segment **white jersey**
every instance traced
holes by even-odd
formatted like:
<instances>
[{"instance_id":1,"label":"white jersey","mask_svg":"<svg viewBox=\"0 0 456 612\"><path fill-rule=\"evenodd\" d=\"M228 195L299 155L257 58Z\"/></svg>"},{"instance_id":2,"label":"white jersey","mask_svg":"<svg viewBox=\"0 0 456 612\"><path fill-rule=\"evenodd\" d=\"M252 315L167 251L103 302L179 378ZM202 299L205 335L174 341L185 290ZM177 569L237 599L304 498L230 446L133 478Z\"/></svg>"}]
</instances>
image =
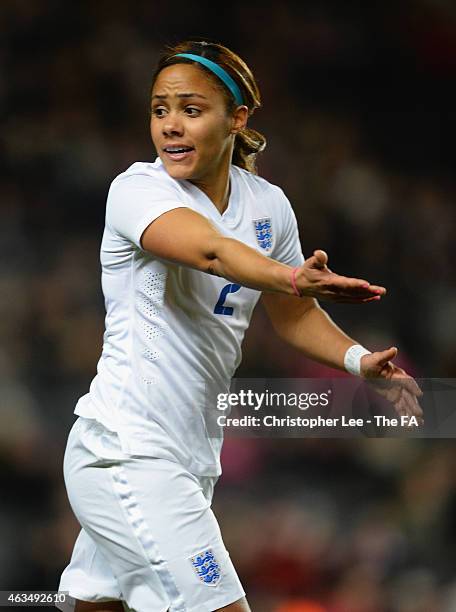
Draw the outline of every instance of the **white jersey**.
<instances>
[{"instance_id":1,"label":"white jersey","mask_svg":"<svg viewBox=\"0 0 456 612\"><path fill-rule=\"evenodd\" d=\"M303 260L294 213L281 189L256 176L233 165L230 170L231 193L227 209L221 214L207 196L189 181L171 179L158 157L154 163L138 162L114 179L108 193L105 228L101 248L102 283L107 315L102 354L89 393L80 399L74 412L78 415L95 419L119 436L122 451L129 455L143 455L180 461L195 475L220 475L221 436L211 438L206 429L205 410L216 410L211 390L226 390L241 359L241 344L255 306L261 293L214 276L162 260L141 248L140 239L147 226L166 211L181 207L188 207L207 217L223 235L237 239L272 258L293 266L301 265ZM185 243L185 226L173 239Z\"/></svg>"}]
</instances>

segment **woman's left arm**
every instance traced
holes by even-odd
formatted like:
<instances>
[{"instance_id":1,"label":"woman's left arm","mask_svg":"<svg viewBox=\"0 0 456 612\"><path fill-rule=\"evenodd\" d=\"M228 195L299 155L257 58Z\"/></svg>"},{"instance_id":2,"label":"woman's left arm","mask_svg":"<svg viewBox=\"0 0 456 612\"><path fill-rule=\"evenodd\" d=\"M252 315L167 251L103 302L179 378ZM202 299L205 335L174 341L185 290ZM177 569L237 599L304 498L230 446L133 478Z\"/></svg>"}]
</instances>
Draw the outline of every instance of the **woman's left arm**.
<instances>
[{"instance_id":1,"label":"woman's left arm","mask_svg":"<svg viewBox=\"0 0 456 612\"><path fill-rule=\"evenodd\" d=\"M320 306L314 298L306 297L301 298L281 294L263 293L262 300L270 320L276 332L280 338L301 351L309 358L334 368L344 370L344 360L345 354L349 347L357 343L340 329Z\"/></svg>"},{"instance_id":2,"label":"woman's left arm","mask_svg":"<svg viewBox=\"0 0 456 612\"><path fill-rule=\"evenodd\" d=\"M319 305L315 299L307 297L301 298L282 294L262 293L262 300L274 329L282 339L302 352L311 359L340 370L345 370L345 354L350 347L358 343L342 331ZM416 398L423 394L415 381L402 369L394 365L391 361L397 354L397 349L392 347L386 350L365 355L361 358L360 369L360 376L371 381L390 381L392 385L380 386L377 390L393 403L399 414L413 415L421 420L422 412Z\"/></svg>"}]
</instances>

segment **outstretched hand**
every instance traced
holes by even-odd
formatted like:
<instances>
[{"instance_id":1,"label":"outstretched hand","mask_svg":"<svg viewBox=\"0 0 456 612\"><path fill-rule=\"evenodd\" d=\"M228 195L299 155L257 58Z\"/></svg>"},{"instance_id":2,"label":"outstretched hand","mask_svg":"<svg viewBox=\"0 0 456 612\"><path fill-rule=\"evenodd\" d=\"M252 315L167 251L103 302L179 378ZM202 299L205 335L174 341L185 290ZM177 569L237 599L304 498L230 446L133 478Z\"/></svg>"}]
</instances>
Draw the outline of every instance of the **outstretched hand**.
<instances>
[{"instance_id":1,"label":"outstretched hand","mask_svg":"<svg viewBox=\"0 0 456 612\"><path fill-rule=\"evenodd\" d=\"M378 393L392 403L396 411L400 416L415 417L420 425L423 423L423 412L418 402L417 398L422 396L422 392L415 380L402 369L390 361L396 357L398 350L394 346L386 350L369 354L362 357L360 366L361 370L361 376L371 383L371 384Z\"/></svg>"},{"instance_id":2,"label":"outstretched hand","mask_svg":"<svg viewBox=\"0 0 456 612\"><path fill-rule=\"evenodd\" d=\"M328 256L324 250L316 250L311 258L306 260L302 266L297 269L295 278L297 288L302 296L307 296L316 298L320 300L349 303L362 303L380 300L382 295L386 295L386 289L383 287L372 285L366 280L347 277L339 275L333 272L327 267Z\"/></svg>"}]
</instances>

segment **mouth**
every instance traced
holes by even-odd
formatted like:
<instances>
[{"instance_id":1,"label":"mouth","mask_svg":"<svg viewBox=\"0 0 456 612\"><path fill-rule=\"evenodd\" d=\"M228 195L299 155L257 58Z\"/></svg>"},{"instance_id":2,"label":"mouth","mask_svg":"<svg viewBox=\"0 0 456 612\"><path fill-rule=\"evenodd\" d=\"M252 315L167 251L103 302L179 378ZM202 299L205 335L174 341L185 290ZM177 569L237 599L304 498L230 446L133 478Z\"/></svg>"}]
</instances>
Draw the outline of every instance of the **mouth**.
<instances>
[{"instance_id":1,"label":"mouth","mask_svg":"<svg viewBox=\"0 0 456 612\"><path fill-rule=\"evenodd\" d=\"M181 145L177 145L175 146L168 146L163 148L162 150L165 154L167 158L173 161L181 161L189 158L195 150L194 147L187 146Z\"/></svg>"}]
</instances>

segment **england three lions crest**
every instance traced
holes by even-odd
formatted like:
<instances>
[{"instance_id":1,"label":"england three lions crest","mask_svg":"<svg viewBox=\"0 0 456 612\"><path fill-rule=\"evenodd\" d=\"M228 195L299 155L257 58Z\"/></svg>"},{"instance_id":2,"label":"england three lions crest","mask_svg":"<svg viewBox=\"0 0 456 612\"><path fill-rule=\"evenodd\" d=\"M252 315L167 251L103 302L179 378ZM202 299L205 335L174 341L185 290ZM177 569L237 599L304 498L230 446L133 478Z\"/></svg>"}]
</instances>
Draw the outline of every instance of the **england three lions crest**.
<instances>
[{"instance_id":1,"label":"england three lions crest","mask_svg":"<svg viewBox=\"0 0 456 612\"><path fill-rule=\"evenodd\" d=\"M220 579L221 574L219 565L215 558L212 549L207 549L191 558L189 558L195 571L200 580L205 584L209 586L216 586Z\"/></svg>"},{"instance_id":2,"label":"england three lions crest","mask_svg":"<svg viewBox=\"0 0 456 612\"><path fill-rule=\"evenodd\" d=\"M269 251L272 247L273 236L272 235L272 229L271 218L263 218L259 219L253 220L256 236L257 241L260 247L265 250Z\"/></svg>"}]
</instances>

